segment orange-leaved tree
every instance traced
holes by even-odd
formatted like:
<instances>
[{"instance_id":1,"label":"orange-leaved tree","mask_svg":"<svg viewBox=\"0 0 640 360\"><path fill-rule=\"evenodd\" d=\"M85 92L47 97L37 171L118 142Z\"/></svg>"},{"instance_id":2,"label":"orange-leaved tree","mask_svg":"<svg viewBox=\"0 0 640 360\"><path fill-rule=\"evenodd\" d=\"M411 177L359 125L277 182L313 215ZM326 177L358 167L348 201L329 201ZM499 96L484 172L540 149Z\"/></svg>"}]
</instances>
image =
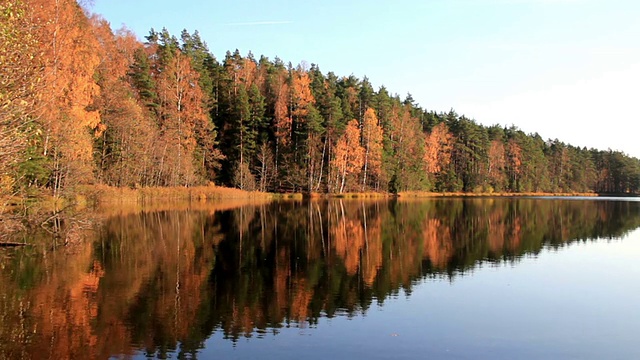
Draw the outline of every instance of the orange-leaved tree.
<instances>
[{"instance_id":1,"label":"orange-leaved tree","mask_svg":"<svg viewBox=\"0 0 640 360\"><path fill-rule=\"evenodd\" d=\"M491 143L488 154L488 168L487 173L489 181L493 189L498 190L502 190L505 180L504 169L506 164L504 143L500 140L492 140Z\"/></svg>"},{"instance_id":2,"label":"orange-leaved tree","mask_svg":"<svg viewBox=\"0 0 640 360\"><path fill-rule=\"evenodd\" d=\"M55 197L64 186L91 181L93 177L93 141L91 130L99 129L100 115L94 103L101 90L93 77L101 60L98 55L99 45L91 29L91 25L83 11L75 0L27 0L36 28L34 32L41 46L43 63L45 68L43 80L44 87L38 106L40 113L38 118L44 132L41 154L52 159L52 177L50 185Z\"/></svg>"},{"instance_id":3,"label":"orange-leaved tree","mask_svg":"<svg viewBox=\"0 0 640 360\"><path fill-rule=\"evenodd\" d=\"M507 145L506 154L506 163L507 173L509 178L508 180L510 184L510 190L516 192L520 190L519 183L520 176L522 169L522 150L520 146L516 140L512 138L508 141Z\"/></svg>"},{"instance_id":4,"label":"orange-leaved tree","mask_svg":"<svg viewBox=\"0 0 640 360\"><path fill-rule=\"evenodd\" d=\"M134 55L143 47L128 29L120 29L114 34L106 20L94 15L91 19L94 33L100 44L99 53L101 60L96 72L97 83L102 90L96 102L102 121L98 128L98 137L95 143L95 155L98 171L99 180L113 186L151 185L154 164L154 152L158 134L150 112L146 111L143 104L134 97L135 92L127 76L134 62Z\"/></svg>"},{"instance_id":5,"label":"orange-leaved tree","mask_svg":"<svg viewBox=\"0 0 640 360\"><path fill-rule=\"evenodd\" d=\"M431 181L435 180L448 166L451 161L451 155L453 144L453 137L449 130L449 129L445 122L438 123L426 137L424 150L423 161L426 172L430 178Z\"/></svg>"},{"instance_id":6,"label":"orange-leaved tree","mask_svg":"<svg viewBox=\"0 0 640 360\"><path fill-rule=\"evenodd\" d=\"M344 192L345 188L352 188L351 184L355 185L364 164L364 149L360 144L360 128L357 120L353 119L347 125L345 132L339 140L335 147L331 163L333 168L332 174L336 175L332 188L340 193Z\"/></svg>"},{"instance_id":7,"label":"orange-leaved tree","mask_svg":"<svg viewBox=\"0 0 640 360\"><path fill-rule=\"evenodd\" d=\"M161 100L160 112L161 116L161 129L163 142L166 146L161 159L166 185L177 186L189 186L198 182L194 165L194 153L196 146L196 128L209 125L208 116L202 106L204 96L198 83L199 74L192 69L189 58L180 51L175 49L168 59L164 59L165 64L158 78L158 93Z\"/></svg>"},{"instance_id":8,"label":"orange-leaved tree","mask_svg":"<svg viewBox=\"0 0 640 360\"><path fill-rule=\"evenodd\" d=\"M362 141L365 152L364 157L363 179L362 184L362 191L365 191L366 187L371 183L375 189L379 189L379 180L381 176L382 168L383 140L383 130L379 123L378 119L375 112L372 108L367 108L364 115L362 130ZM370 174L370 179L367 178Z\"/></svg>"}]
</instances>

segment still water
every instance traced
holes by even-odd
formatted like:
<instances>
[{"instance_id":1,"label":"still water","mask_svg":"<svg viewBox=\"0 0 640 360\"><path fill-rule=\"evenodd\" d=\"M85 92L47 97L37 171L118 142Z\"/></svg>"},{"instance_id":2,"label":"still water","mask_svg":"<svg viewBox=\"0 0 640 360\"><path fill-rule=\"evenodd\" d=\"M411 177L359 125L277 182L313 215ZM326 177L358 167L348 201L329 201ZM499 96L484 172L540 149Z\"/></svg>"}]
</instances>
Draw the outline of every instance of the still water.
<instances>
[{"instance_id":1,"label":"still water","mask_svg":"<svg viewBox=\"0 0 640 360\"><path fill-rule=\"evenodd\" d=\"M124 358L276 359L293 358L316 359L640 359L640 285L640 202L630 199L498 199L439 199L420 201L377 201L343 200L236 204L186 204L143 211L112 209L98 214L96 225L89 229L69 226L63 237L29 239L33 245L19 249L0 249L0 359L95 359Z\"/></svg>"}]
</instances>

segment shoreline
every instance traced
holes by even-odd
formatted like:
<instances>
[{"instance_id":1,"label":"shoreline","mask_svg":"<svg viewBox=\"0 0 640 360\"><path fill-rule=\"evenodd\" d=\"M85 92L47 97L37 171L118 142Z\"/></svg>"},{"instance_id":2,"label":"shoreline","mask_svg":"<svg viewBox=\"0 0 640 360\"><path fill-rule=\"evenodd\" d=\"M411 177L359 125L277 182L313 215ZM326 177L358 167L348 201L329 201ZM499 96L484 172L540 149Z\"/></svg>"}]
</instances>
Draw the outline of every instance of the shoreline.
<instances>
[{"instance_id":1,"label":"shoreline","mask_svg":"<svg viewBox=\"0 0 640 360\"><path fill-rule=\"evenodd\" d=\"M249 191L212 185L192 187L152 187L144 188L112 187L104 185L82 185L70 190L69 195L56 199L48 195L21 198L15 197L3 199L4 206L0 209L0 213L9 213L18 208L31 204L43 209L53 209L71 206L82 208L96 204L105 205L128 204L146 204L187 201L192 202L202 202L234 200L285 200L328 199L391 199L467 198L528 197L618 197L622 198L640 196L640 194L604 194L589 192L585 193L577 192L564 193L530 192L515 193L511 192L446 192L412 191L400 192L396 194L379 192L316 193L271 193L255 191Z\"/></svg>"},{"instance_id":2,"label":"shoreline","mask_svg":"<svg viewBox=\"0 0 640 360\"><path fill-rule=\"evenodd\" d=\"M404 198L425 198L444 197L448 198L461 197L473 197L471 198L480 197L599 197L604 195L593 193L583 193L579 192L561 193L535 192L524 192L520 193L506 192L495 192L489 193L483 192L479 193L459 192L444 192L440 193L432 192L402 192L397 195Z\"/></svg>"}]
</instances>

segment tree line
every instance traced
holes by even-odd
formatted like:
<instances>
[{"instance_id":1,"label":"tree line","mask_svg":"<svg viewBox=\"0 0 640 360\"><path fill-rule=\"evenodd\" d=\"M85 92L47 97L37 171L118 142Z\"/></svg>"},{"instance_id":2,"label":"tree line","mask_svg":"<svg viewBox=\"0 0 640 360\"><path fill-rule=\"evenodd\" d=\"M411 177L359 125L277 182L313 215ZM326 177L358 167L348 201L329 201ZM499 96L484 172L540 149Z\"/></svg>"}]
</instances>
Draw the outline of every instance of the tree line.
<instances>
[{"instance_id":1,"label":"tree line","mask_svg":"<svg viewBox=\"0 0 640 360\"><path fill-rule=\"evenodd\" d=\"M454 111L438 112L420 107L409 94L403 98L382 86L375 91L369 79L322 72L318 65L284 63L281 59L255 58L250 51L245 57L236 50L218 61L197 32L182 31L178 38L164 29L150 32L142 43L126 28L113 31L107 21L98 15L88 13L73 0L9 0L0 5L0 188L4 195L46 190L56 195L79 184L105 184L118 187L189 186L211 183L259 191L340 193L361 191L394 192L414 190L468 192L570 192L637 193L640 188L640 160L618 151L581 148L501 125L485 126Z\"/></svg>"}]
</instances>

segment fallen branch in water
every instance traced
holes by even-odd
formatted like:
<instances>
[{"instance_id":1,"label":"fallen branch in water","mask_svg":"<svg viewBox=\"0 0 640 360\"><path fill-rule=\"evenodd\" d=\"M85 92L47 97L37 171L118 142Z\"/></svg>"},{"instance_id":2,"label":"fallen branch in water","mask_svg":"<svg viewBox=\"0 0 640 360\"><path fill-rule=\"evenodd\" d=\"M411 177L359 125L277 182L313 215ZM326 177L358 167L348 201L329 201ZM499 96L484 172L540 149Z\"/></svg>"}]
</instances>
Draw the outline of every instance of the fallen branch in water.
<instances>
[{"instance_id":1,"label":"fallen branch in water","mask_svg":"<svg viewBox=\"0 0 640 360\"><path fill-rule=\"evenodd\" d=\"M0 247L11 247L26 246L30 246L31 244L24 243L10 242L0 242Z\"/></svg>"}]
</instances>

